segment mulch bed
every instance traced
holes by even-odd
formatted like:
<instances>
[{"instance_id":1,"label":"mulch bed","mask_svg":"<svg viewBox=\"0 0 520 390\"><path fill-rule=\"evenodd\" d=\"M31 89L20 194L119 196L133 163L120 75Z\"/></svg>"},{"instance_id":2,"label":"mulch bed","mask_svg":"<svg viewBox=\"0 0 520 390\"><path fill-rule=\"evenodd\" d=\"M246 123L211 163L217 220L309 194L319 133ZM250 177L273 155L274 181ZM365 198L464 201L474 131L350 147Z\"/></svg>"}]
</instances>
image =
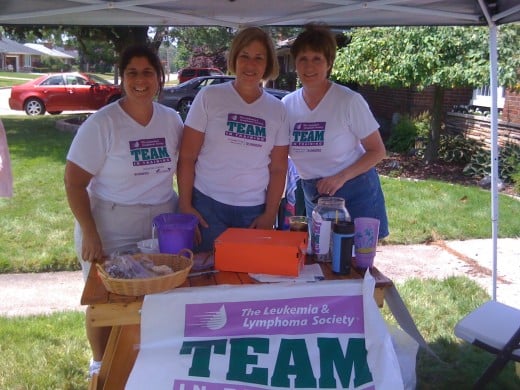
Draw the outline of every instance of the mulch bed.
<instances>
[{"instance_id":1,"label":"mulch bed","mask_svg":"<svg viewBox=\"0 0 520 390\"><path fill-rule=\"evenodd\" d=\"M379 163L376 167L380 175L391 177L423 180L430 179L448 182L456 184L471 186L479 186L479 178L475 178L467 176L463 173L464 164L449 163L442 161L438 161L431 163L427 163L416 156L409 156L398 154L390 154L387 158ZM519 194L515 192L514 187L509 184L505 184L505 189L500 192L510 195L518 196Z\"/></svg>"}]
</instances>

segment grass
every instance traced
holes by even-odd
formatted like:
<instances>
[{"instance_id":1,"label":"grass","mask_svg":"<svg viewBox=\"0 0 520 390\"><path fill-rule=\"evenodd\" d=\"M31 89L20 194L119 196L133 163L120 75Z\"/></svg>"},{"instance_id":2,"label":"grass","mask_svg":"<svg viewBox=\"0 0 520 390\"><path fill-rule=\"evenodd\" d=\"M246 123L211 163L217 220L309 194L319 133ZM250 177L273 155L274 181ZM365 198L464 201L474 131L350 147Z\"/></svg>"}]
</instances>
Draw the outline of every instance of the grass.
<instances>
[{"instance_id":1,"label":"grass","mask_svg":"<svg viewBox=\"0 0 520 390\"><path fill-rule=\"evenodd\" d=\"M418 327L429 345L442 361L439 361L422 349L419 350L417 362L417 389L434 390L470 389L472 385L493 359L493 355L462 341L455 336L453 330L458 321L485 301L490 300L488 296L477 283L465 277L450 277L443 280L431 279L410 279L397 287ZM509 364L500 375L487 387L488 390L511 389L520 388L520 379L514 374L514 364ZM395 320L386 306L382 312L388 323L395 324Z\"/></svg>"},{"instance_id":2,"label":"grass","mask_svg":"<svg viewBox=\"0 0 520 390\"><path fill-rule=\"evenodd\" d=\"M382 178L382 183L385 195L391 232L389 237L386 241L393 244L410 244L427 242L440 239L447 240L459 240L483 238L491 238L491 196L489 191L473 186L462 186L434 180L419 181ZM517 217L520 212L520 201L504 195L499 195L499 236L512 238L520 236L520 221Z\"/></svg>"},{"instance_id":3,"label":"grass","mask_svg":"<svg viewBox=\"0 0 520 390\"><path fill-rule=\"evenodd\" d=\"M57 313L49 316L39 316L12 318L0 317L0 388L5 390L38 389L87 389L86 370L90 358L88 344L84 335L84 313L78 312Z\"/></svg>"},{"instance_id":4,"label":"grass","mask_svg":"<svg viewBox=\"0 0 520 390\"><path fill-rule=\"evenodd\" d=\"M476 283L465 277L451 277L444 280L426 280L411 279L398 286L399 290L419 328L429 344L442 361L437 360L423 350L419 350L417 361L417 389L449 390L454 389L469 389L474 382L491 361L492 355L459 340L452 331L457 321L488 298L486 294ZM86 389L86 371L90 357L89 349L84 334L84 314L79 312L69 312L43 316L37 316L17 318L0 318L0 388L5 390L32 389ZM520 388L520 380L515 376L513 364L509 364L487 389L491 390ZM394 319L386 306L382 311L388 323L393 323Z\"/></svg>"},{"instance_id":5,"label":"grass","mask_svg":"<svg viewBox=\"0 0 520 390\"><path fill-rule=\"evenodd\" d=\"M73 218L66 201L63 183L63 176L65 159L73 134L58 131L55 127L56 117L3 117L3 122L7 134L14 180L14 195L12 199L0 198L0 223L2 227L0 234L0 272L31 272L78 269L72 244L73 230Z\"/></svg>"},{"instance_id":6,"label":"grass","mask_svg":"<svg viewBox=\"0 0 520 390\"><path fill-rule=\"evenodd\" d=\"M26 82L39 76L38 74L25 73L9 72L0 72L0 88L4 88L25 83Z\"/></svg>"}]
</instances>

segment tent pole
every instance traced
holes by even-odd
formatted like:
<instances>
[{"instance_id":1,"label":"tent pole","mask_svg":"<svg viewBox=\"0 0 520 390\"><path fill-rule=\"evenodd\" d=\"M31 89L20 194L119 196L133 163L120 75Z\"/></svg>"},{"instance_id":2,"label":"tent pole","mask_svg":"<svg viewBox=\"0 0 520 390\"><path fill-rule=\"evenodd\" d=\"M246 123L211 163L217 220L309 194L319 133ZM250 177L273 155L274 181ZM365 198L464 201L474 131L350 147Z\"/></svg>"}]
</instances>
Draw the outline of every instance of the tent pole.
<instances>
[{"instance_id":1,"label":"tent pole","mask_svg":"<svg viewBox=\"0 0 520 390\"><path fill-rule=\"evenodd\" d=\"M497 97L498 85L497 76L498 72L497 57L497 27L495 23L491 23L489 27L490 73L491 105L491 161L491 212L492 230L493 252L493 261L492 278L493 280L492 297L496 302L497 282L497 251L498 229L498 182L499 178L498 173L498 114Z\"/></svg>"},{"instance_id":2,"label":"tent pole","mask_svg":"<svg viewBox=\"0 0 520 390\"><path fill-rule=\"evenodd\" d=\"M491 109L490 121L491 167L491 212L492 234L492 299L496 302L497 284L497 252L498 230L498 135L498 106L497 102L498 84L498 72L497 25L491 16L484 0L477 0L489 26L489 46L490 68Z\"/></svg>"}]
</instances>

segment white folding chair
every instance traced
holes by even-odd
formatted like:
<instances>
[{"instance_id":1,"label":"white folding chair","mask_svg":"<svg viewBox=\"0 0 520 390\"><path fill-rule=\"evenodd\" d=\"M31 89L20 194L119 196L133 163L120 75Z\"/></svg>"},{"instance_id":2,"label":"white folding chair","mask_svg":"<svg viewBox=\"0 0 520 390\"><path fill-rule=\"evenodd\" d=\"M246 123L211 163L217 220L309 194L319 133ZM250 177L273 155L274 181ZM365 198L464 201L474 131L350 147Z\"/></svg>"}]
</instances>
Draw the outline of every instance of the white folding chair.
<instances>
[{"instance_id":1,"label":"white folding chair","mask_svg":"<svg viewBox=\"0 0 520 390\"><path fill-rule=\"evenodd\" d=\"M477 381L474 386L475 389L481 389L501 371L507 364L510 360L520 362L520 310L504 304L494 301L489 301L480 306L457 323L455 327L455 335L460 338L497 356Z\"/></svg>"}]
</instances>

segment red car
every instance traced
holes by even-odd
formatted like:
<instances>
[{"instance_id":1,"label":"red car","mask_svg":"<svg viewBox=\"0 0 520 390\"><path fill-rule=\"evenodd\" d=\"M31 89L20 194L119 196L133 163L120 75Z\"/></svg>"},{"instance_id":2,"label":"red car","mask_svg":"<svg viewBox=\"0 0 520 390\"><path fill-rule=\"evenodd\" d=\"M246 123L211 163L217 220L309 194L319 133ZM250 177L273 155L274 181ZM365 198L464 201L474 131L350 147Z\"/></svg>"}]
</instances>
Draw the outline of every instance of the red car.
<instances>
[{"instance_id":1,"label":"red car","mask_svg":"<svg viewBox=\"0 0 520 390\"><path fill-rule=\"evenodd\" d=\"M223 75L224 74L220 69L214 68L202 68L191 67L187 68L184 68L178 71L178 83L180 84L185 82L196 77L207 76Z\"/></svg>"},{"instance_id":2,"label":"red car","mask_svg":"<svg viewBox=\"0 0 520 390\"><path fill-rule=\"evenodd\" d=\"M96 110L120 98L121 94L121 88L96 75L85 73L58 73L44 75L28 82L11 88L11 95L9 99L9 105L12 110L25 110L28 116L43 115L46 111L54 115L59 114L63 111L75 111L82 110L91 111Z\"/></svg>"}]
</instances>

